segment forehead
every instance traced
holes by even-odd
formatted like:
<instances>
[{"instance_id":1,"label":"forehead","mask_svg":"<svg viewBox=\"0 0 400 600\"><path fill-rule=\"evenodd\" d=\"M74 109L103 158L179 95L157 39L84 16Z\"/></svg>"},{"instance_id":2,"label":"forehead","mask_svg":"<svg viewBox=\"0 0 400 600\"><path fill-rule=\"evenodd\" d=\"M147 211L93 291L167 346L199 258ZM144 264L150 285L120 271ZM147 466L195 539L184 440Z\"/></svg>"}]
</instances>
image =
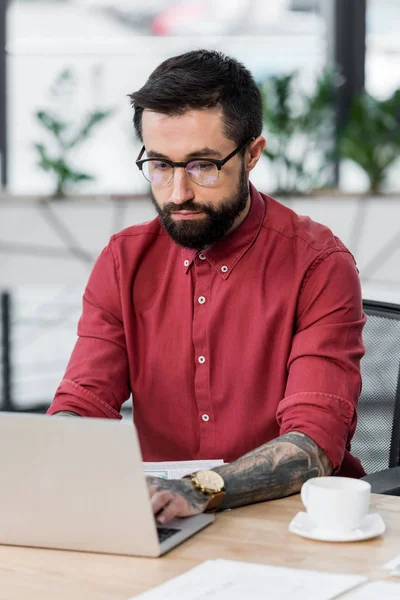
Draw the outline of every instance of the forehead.
<instances>
[{"instance_id":1,"label":"forehead","mask_svg":"<svg viewBox=\"0 0 400 600\"><path fill-rule=\"evenodd\" d=\"M177 116L170 116L145 109L142 118L142 134L144 144L148 150L155 150L169 156L187 154L199 148L210 146L223 150L225 148L229 149L232 141L225 137L223 132L222 111L217 108L208 108L210 109L191 110Z\"/></svg>"}]
</instances>

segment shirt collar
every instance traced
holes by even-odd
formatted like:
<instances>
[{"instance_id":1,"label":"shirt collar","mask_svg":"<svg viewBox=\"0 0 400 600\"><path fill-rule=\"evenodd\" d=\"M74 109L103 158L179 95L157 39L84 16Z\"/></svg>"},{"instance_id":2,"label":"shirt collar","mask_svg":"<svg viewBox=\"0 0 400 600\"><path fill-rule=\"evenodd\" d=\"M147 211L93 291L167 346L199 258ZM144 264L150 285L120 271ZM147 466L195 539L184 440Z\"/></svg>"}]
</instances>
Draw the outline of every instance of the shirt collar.
<instances>
[{"instance_id":1,"label":"shirt collar","mask_svg":"<svg viewBox=\"0 0 400 600\"><path fill-rule=\"evenodd\" d=\"M208 260L220 274L226 280L234 268L255 241L258 236L265 214L265 202L262 197L250 182L251 205L249 212L242 224L230 234L208 248L202 251L184 248L182 250L183 267L187 273L197 257Z\"/></svg>"}]
</instances>

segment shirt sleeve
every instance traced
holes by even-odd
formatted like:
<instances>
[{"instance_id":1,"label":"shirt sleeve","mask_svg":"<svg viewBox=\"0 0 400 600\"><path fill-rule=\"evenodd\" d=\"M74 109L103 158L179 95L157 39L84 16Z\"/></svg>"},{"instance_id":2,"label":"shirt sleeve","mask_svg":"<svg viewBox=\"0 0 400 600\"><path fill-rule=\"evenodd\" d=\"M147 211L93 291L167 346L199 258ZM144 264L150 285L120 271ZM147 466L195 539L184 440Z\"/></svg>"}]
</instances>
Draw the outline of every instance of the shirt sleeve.
<instances>
[{"instance_id":1,"label":"shirt sleeve","mask_svg":"<svg viewBox=\"0 0 400 600\"><path fill-rule=\"evenodd\" d=\"M335 473L339 470L346 450L355 430L357 419L356 411L361 388L360 361L364 353L362 330L366 320L362 307L362 298L358 273L352 254L345 251L335 251L317 259L306 275L298 302L296 327L288 363L288 378L284 398L278 406L277 417L281 435L291 431L300 431L315 441L332 462Z\"/></svg>"},{"instance_id":2,"label":"shirt sleeve","mask_svg":"<svg viewBox=\"0 0 400 600\"><path fill-rule=\"evenodd\" d=\"M111 238L110 244L102 251L94 266L83 296L83 311L78 324L78 339L74 348L63 379L57 390L48 414L53 414L60 411L71 411L83 416L105 418L120 418L120 407L130 397L129 371L120 297L117 267L113 255Z\"/></svg>"}]
</instances>

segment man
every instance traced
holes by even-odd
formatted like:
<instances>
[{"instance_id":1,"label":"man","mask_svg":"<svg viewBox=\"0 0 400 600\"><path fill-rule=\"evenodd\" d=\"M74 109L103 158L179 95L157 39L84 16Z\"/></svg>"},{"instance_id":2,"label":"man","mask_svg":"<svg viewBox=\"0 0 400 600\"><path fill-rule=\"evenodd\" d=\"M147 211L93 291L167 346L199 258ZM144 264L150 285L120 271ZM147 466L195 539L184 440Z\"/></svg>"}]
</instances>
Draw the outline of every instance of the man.
<instances>
[{"instance_id":1,"label":"man","mask_svg":"<svg viewBox=\"0 0 400 600\"><path fill-rule=\"evenodd\" d=\"M360 462L349 454L349 445L356 426L356 408L360 391L360 360L363 354L362 329L364 324L359 279L353 257L338 239L325 227L296 214L249 185L249 174L260 158L266 142L262 135L262 104L259 90L247 69L237 61L214 51L199 50L166 60L158 66L141 89L131 96L136 132L144 144L136 164L151 184L157 219L115 234L96 262L84 294L83 313L78 326L78 340L49 413L71 413L83 416L118 418L121 405L132 393L135 419L144 461L223 458L228 464L175 482L149 477L153 508L160 524L180 516L278 498L297 492L309 477L336 474L358 477L364 475Z\"/></svg>"}]
</instances>

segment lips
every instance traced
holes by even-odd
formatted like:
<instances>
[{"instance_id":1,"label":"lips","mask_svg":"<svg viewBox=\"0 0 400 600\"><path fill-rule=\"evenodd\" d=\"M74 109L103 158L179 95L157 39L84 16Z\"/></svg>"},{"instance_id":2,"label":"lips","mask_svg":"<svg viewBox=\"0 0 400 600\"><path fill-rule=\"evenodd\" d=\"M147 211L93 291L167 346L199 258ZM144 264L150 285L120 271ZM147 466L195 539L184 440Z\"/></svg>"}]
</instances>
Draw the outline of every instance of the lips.
<instances>
[{"instance_id":1,"label":"lips","mask_svg":"<svg viewBox=\"0 0 400 600\"><path fill-rule=\"evenodd\" d=\"M183 211L179 211L171 214L171 217L175 220L186 220L200 218L198 217L204 214L204 213L200 211L195 212Z\"/></svg>"}]
</instances>

